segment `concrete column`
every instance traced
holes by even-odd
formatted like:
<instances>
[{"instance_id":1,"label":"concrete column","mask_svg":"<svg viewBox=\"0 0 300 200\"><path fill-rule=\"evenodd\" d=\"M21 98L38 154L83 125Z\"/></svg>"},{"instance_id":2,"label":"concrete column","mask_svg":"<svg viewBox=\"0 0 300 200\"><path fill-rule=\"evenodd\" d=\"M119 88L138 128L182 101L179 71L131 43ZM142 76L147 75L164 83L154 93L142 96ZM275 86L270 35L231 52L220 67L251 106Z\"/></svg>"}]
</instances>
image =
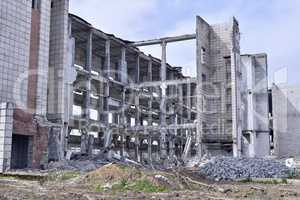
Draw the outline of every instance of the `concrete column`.
<instances>
[{"instance_id":1,"label":"concrete column","mask_svg":"<svg viewBox=\"0 0 300 200\"><path fill-rule=\"evenodd\" d=\"M139 151L140 151L139 147L140 149L139 133L137 129L141 126L141 118L140 113L139 100L139 96L138 92L136 92L135 99L136 114L135 119L135 125L136 129L135 134L135 153L136 161L140 162L140 156Z\"/></svg>"},{"instance_id":2,"label":"concrete column","mask_svg":"<svg viewBox=\"0 0 300 200\"><path fill-rule=\"evenodd\" d=\"M171 158L173 158L173 157L175 154L175 135L171 135L169 138L169 153Z\"/></svg>"},{"instance_id":3,"label":"concrete column","mask_svg":"<svg viewBox=\"0 0 300 200\"><path fill-rule=\"evenodd\" d=\"M188 109L187 108L188 120L189 124L191 121L191 83L188 83L187 86L187 107Z\"/></svg>"},{"instance_id":4,"label":"concrete column","mask_svg":"<svg viewBox=\"0 0 300 200\"><path fill-rule=\"evenodd\" d=\"M231 54L231 76L232 96L232 129L233 149L233 156L236 157L240 157L241 155L241 136L242 138L241 131L241 127L239 123L239 114L238 110L239 110L238 106L239 104L238 100L239 100L238 96L237 75L237 64L236 60L237 55L232 49Z\"/></svg>"},{"instance_id":5,"label":"concrete column","mask_svg":"<svg viewBox=\"0 0 300 200\"><path fill-rule=\"evenodd\" d=\"M164 159L167 157L166 144L166 137L167 133L166 126L166 91L167 87L164 85L162 85L161 88L161 94L160 113L160 124L162 128L161 127L160 146L161 158ZM166 81L166 67L167 69L166 62L166 43L165 41L161 44L162 48L162 52L161 67L160 71L161 81Z\"/></svg>"},{"instance_id":6,"label":"concrete column","mask_svg":"<svg viewBox=\"0 0 300 200\"><path fill-rule=\"evenodd\" d=\"M105 45L105 61L106 77L110 77L111 75L111 61L110 52L111 42L108 38L108 40L106 40Z\"/></svg>"},{"instance_id":7,"label":"concrete column","mask_svg":"<svg viewBox=\"0 0 300 200\"><path fill-rule=\"evenodd\" d=\"M89 112L90 102L91 78L92 59L92 41L93 35L91 30L88 37L88 40L86 50L86 61L85 68L89 73L88 77L86 79L86 87L84 103L84 116L88 121L89 117Z\"/></svg>"},{"instance_id":8,"label":"concrete column","mask_svg":"<svg viewBox=\"0 0 300 200\"><path fill-rule=\"evenodd\" d=\"M139 83L140 81L140 55L138 54L137 56L136 65L135 80L136 83Z\"/></svg>"},{"instance_id":9,"label":"concrete column","mask_svg":"<svg viewBox=\"0 0 300 200\"><path fill-rule=\"evenodd\" d=\"M98 113L98 121L101 121L101 116L103 116L104 104L104 96L101 95L104 94L104 83L100 81L99 84L99 95L100 93L98 101L99 102Z\"/></svg>"},{"instance_id":10,"label":"concrete column","mask_svg":"<svg viewBox=\"0 0 300 200\"><path fill-rule=\"evenodd\" d=\"M105 106L106 120L106 124L108 128L109 123L109 119L108 121L110 109L109 108L109 102L108 104L109 99L110 87L110 82L107 82L107 85L105 93L106 97L106 106L105 104L106 108Z\"/></svg>"},{"instance_id":11,"label":"concrete column","mask_svg":"<svg viewBox=\"0 0 300 200\"><path fill-rule=\"evenodd\" d=\"M86 50L86 61L85 68L89 73L85 83L86 83L86 89L84 97L83 107L84 107L83 111L85 120L86 120L86 125L85 123L84 127L81 127L81 135L82 133L81 140L81 153L86 154L88 154L88 139L89 127L90 111L89 113L90 105L91 83L91 78L92 58L92 45L93 35L92 31L90 31L88 37L87 45Z\"/></svg>"},{"instance_id":12,"label":"concrete column","mask_svg":"<svg viewBox=\"0 0 300 200\"><path fill-rule=\"evenodd\" d=\"M105 75L106 77L110 77L111 76L110 71L111 73L111 59L110 54L111 42L108 38L105 43L105 67L106 71ZM108 102L110 85L108 81L106 91L106 109L105 107L106 115L106 122L107 128L109 124L108 122L109 110L109 106Z\"/></svg>"},{"instance_id":13,"label":"concrete column","mask_svg":"<svg viewBox=\"0 0 300 200\"><path fill-rule=\"evenodd\" d=\"M148 109L149 107L148 114L148 126L151 126L152 124L152 120L153 122L152 117L152 103L153 99L152 94L148 102ZM151 91L153 90L151 89L150 89Z\"/></svg>"},{"instance_id":14,"label":"concrete column","mask_svg":"<svg viewBox=\"0 0 300 200\"><path fill-rule=\"evenodd\" d=\"M141 138L139 141L140 145L139 146L139 163L140 161L143 165L143 149L142 151L143 144L143 140L145 140Z\"/></svg>"},{"instance_id":15,"label":"concrete column","mask_svg":"<svg viewBox=\"0 0 300 200\"><path fill-rule=\"evenodd\" d=\"M149 110L148 115L148 125L151 126L152 124L152 109L153 95L152 97L153 88L151 87L149 88L150 98L148 102L148 106ZM152 81L152 60L150 60L148 64L148 81Z\"/></svg>"},{"instance_id":16,"label":"concrete column","mask_svg":"<svg viewBox=\"0 0 300 200\"><path fill-rule=\"evenodd\" d=\"M137 131L135 134L135 157L137 162L140 162L139 149L140 151L139 147L140 149L140 145L138 133Z\"/></svg>"},{"instance_id":17,"label":"concrete column","mask_svg":"<svg viewBox=\"0 0 300 200\"><path fill-rule=\"evenodd\" d=\"M126 101L125 103L126 98L125 93L126 95L126 90L127 89L123 88L122 97L122 103L121 114L120 121L121 127L119 129L119 133L121 137L121 151L120 149L121 158L124 159L125 144L124 139L126 134L125 133L125 125L127 122L125 112Z\"/></svg>"},{"instance_id":18,"label":"concrete column","mask_svg":"<svg viewBox=\"0 0 300 200\"><path fill-rule=\"evenodd\" d=\"M135 119L136 119L135 123L136 122L135 126L137 127L141 126L141 116L139 102L139 97L140 99L139 94L140 93L136 92L135 99L136 114Z\"/></svg>"},{"instance_id":19,"label":"concrete column","mask_svg":"<svg viewBox=\"0 0 300 200\"><path fill-rule=\"evenodd\" d=\"M148 160L151 165L152 163L152 140L151 133L150 133L146 130L145 129L146 134L145 132L146 136L148 133L148 137L147 141L148 145L148 150L147 148L148 152Z\"/></svg>"},{"instance_id":20,"label":"concrete column","mask_svg":"<svg viewBox=\"0 0 300 200\"><path fill-rule=\"evenodd\" d=\"M148 63L148 70L147 68L148 74L148 81L152 81L152 65L153 63L151 58L150 61Z\"/></svg>"},{"instance_id":21,"label":"concrete column","mask_svg":"<svg viewBox=\"0 0 300 200\"><path fill-rule=\"evenodd\" d=\"M191 120L191 107L192 109L191 100L191 94L192 96L191 89L191 83L188 83L187 86L187 109L188 107L187 111L188 123L189 123L193 122ZM188 134L191 138L192 136L192 134L193 130L191 129L186 130L188 131ZM190 149L189 151L190 155L192 151Z\"/></svg>"},{"instance_id":22,"label":"concrete column","mask_svg":"<svg viewBox=\"0 0 300 200\"><path fill-rule=\"evenodd\" d=\"M252 58L250 61L251 65L246 65L247 85L247 119L248 129L251 130L250 133L249 153L250 158L251 157L255 157L256 155L256 134L254 130L254 115L255 101L253 91L254 93L253 88L255 84L253 80L253 79L255 76L252 66Z\"/></svg>"},{"instance_id":23,"label":"concrete column","mask_svg":"<svg viewBox=\"0 0 300 200\"><path fill-rule=\"evenodd\" d=\"M254 131L252 131L248 134L250 134L250 138L249 149L249 157L256 157L256 132Z\"/></svg>"},{"instance_id":24,"label":"concrete column","mask_svg":"<svg viewBox=\"0 0 300 200\"><path fill-rule=\"evenodd\" d=\"M119 129L120 134L121 140L121 146L120 153L121 159L124 159L125 143L124 139L125 139L124 131L122 130L120 130L121 129L123 128L121 128Z\"/></svg>"},{"instance_id":25,"label":"concrete column","mask_svg":"<svg viewBox=\"0 0 300 200\"><path fill-rule=\"evenodd\" d=\"M179 100L178 98L179 105L177 117L177 123L182 124L183 124L183 86L185 85L181 84L176 86L178 87L178 96ZM183 133L182 129L178 129L180 130L177 130L180 136L180 143L179 150L181 154L182 151L182 137Z\"/></svg>"},{"instance_id":26,"label":"concrete column","mask_svg":"<svg viewBox=\"0 0 300 200\"><path fill-rule=\"evenodd\" d=\"M88 154L88 133L84 130L82 128L81 133L81 146L80 151L81 149L81 154L85 154L84 155Z\"/></svg>"},{"instance_id":27,"label":"concrete column","mask_svg":"<svg viewBox=\"0 0 300 200\"><path fill-rule=\"evenodd\" d=\"M203 86L202 79L202 72L204 65L203 63L201 53L202 55L201 49L203 44L202 43L202 35L201 37L202 31L201 29L202 25L202 19L199 17L197 17L196 28L196 52L197 78L197 92L196 90L197 98L197 120L196 137L197 151L197 155L201 157L202 155L202 132L203 134L202 125L202 115L203 111L202 104L202 84Z\"/></svg>"},{"instance_id":28,"label":"concrete column","mask_svg":"<svg viewBox=\"0 0 300 200\"><path fill-rule=\"evenodd\" d=\"M126 53L126 48L124 47L122 47L121 52L121 71L120 69L121 73L121 82L125 84L128 82L127 71Z\"/></svg>"},{"instance_id":29,"label":"concrete column","mask_svg":"<svg viewBox=\"0 0 300 200\"><path fill-rule=\"evenodd\" d=\"M88 147L87 148L88 156L92 156L93 155L94 141L94 136L92 135L88 135Z\"/></svg>"}]
</instances>

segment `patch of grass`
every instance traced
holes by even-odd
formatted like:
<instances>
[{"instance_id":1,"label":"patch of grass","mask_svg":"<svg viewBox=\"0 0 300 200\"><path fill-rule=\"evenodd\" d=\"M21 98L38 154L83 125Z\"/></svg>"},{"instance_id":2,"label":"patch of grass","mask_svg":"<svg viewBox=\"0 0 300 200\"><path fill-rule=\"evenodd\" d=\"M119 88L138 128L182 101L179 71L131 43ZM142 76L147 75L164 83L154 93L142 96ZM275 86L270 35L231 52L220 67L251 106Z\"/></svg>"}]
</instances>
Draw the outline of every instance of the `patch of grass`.
<instances>
[{"instance_id":1,"label":"patch of grass","mask_svg":"<svg viewBox=\"0 0 300 200\"><path fill-rule=\"evenodd\" d=\"M122 179L119 183L113 185L112 188L113 191L123 191L130 190L128 181L126 179Z\"/></svg>"},{"instance_id":2,"label":"patch of grass","mask_svg":"<svg viewBox=\"0 0 300 200\"><path fill-rule=\"evenodd\" d=\"M98 193L104 192L104 188L100 185L97 185L95 188L95 192L100 192Z\"/></svg>"},{"instance_id":3,"label":"patch of grass","mask_svg":"<svg viewBox=\"0 0 300 200\"><path fill-rule=\"evenodd\" d=\"M6 174L1 174L0 177L0 179L18 180L34 181L41 181L45 178L41 176L26 175L22 175L18 174L14 175Z\"/></svg>"},{"instance_id":4,"label":"patch of grass","mask_svg":"<svg viewBox=\"0 0 300 200\"><path fill-rule=\"evenodd\" d=\"M80 172L74 171L67 171L65 172L54 172L49 174L47 178L48 181L63 181L71 179L79 176L80 174Z\"/></svg>"},{"instance_id":5,"label":"patch of grass","mask_svg":"<svg viewBox=\"0 0 300 200\"><path fill-rule=\"evenodd\" d=\"M10 179L8 180L18 179L16 177L5 175L0 175L0 179Z\"/></svg>"},{"instance_id":6,"label":"patch of grass","mask_svg":"<svg viewBox=\"0 0 300 200\"><path fill-rule=\"evenodd\" d=\"M135 184L131 187L136 191L140 191L152 193L161 192L166 192L167 190L167 188L162 186L157 186L150 182L149 180L143 179L144 180L139 180L135 182Z\"/></svg>"},{"instance_id":7,"label":"patch of grass","mask_svg":"<svg viewBox=\"0 0 300 200\"><path fill-rule=\"evenodd\" d=\"M148 193L167 192L168 190L166 187L162 186L158 186L154 184L148 180L147 179L143 179L137 180L131 183L124 179L120 181L122 182L113 185L112 188L113 191L122 191L120 192L129 191L144 192Z\"/></svg>"},{"instance_id":8,"label":"patch of grass","mask_svg":"<svg viewBox=\"0 0 300 200\"><path fill-rule=\"evenodd\" d=\"M259 180L251 179L244 179L239 182L246 183L252 183L267 184L272 184L276 185L277 184L285 184L289 183L286 181L288 180L284 178L282 179L263 179Z\"/></svg>"}]
</instances>

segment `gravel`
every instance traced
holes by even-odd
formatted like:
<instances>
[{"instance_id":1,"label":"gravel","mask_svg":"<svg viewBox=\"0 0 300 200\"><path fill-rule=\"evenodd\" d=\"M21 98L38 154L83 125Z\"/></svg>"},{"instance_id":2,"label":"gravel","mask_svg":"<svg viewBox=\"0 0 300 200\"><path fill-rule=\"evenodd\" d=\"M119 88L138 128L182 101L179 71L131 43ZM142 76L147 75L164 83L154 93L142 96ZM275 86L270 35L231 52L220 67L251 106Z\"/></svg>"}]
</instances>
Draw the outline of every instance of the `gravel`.
<instances>
[{"instance_id":1,"label":"gravel","mask_svg":"<svg viewBox=\"0 0 300 200\"><path fill-rule=\"evenodd\" d=\"M204 163L200 167L200 174L205 175L209 179L217 181L226 180L232 180L254 178L287 178L290 173L290 168L281 163L277 161L272 159L254 158L244 158L222 157L215 157Z\"/></svg>"}]
</instances>

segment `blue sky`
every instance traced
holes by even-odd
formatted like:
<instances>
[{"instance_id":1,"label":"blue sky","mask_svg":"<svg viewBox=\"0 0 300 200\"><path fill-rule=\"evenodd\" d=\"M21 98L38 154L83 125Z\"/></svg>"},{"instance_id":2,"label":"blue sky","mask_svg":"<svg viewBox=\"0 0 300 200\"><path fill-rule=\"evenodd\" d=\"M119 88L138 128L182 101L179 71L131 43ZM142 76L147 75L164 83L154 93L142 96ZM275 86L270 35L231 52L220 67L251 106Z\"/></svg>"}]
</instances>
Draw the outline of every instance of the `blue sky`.
<instances>
[{"instance_id":1,"label":"blue sky","mask_svg":"<svg viewBox=\"0 0 300 200\"><path fill-rule=\"evenodd\" d=\"M210 24L225 22L229 20L231 16L235 16L238 20L240 25L241 39L241 53L256 53L265 52L268 54L269 72L269 83L273 82L275 76L278 83L286 80L291 85L300 84L300 0L261 0L257 1L245 0L142 0L70 0L70 12L76 14L90 22L96 27L106 32L111 33L128 40L140 40L157 38L167 36L191 33L195 33L195 18L197 14L202 17ZM170 64L184 66L184 73L191 75L195 73L195 42L190 41L168 45L167 59ZM157 45L142 49L142 50L155 56L160 57L160 49Z\"/></svg>"}]
</instances>

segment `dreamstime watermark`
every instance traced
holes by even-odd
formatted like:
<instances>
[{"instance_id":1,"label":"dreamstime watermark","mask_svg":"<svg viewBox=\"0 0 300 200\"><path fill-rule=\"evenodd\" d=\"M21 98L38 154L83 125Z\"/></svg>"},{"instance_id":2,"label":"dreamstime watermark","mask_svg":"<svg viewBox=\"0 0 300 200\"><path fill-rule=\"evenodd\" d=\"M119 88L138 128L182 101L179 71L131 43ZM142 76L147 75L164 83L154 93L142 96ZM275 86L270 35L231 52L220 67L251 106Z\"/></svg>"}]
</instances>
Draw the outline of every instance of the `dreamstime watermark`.
<instances>
[{"instance_id":1,"label":"dreamstime watermark","mask_svg":"<svg viewBox=\"0 0 300 200\"><path fill-rule=\"evenodd\" d=\"M27 91L33 90L27 86L36 86L36 91L32 94L36 95L36 104L40 104L47 107L47 101L55 99L60 102L57 98L64 98L64 94L55 96L58 92L58 88L64 88L66 84L72 84L74 91L79 91L82 99L89 102L93 101L104 102L102 108L99 108L99 117L104 114L108 121L108 113L117 114L119 119L118 123L123 122L125 126L126 119L120 120L121 117L127 116L130 109L132 114L138 112L148 116L159 115L155 118L166 117L174 120L178 117L184 118L183 114L192 111L197 114L205 115L207 123L201 124L202 128L210 132L214 132L221 129L229 133L232 131L232 127L225 126L226 115L233 115L232 108L227 110L226 106L221 108L222 101L233 101L231 94L227 96L221 92L232 87L231 82L225 82L219 85L208 81L203 81L201 85L191 84L191 97L187 96L188 84L181 85L156 84L154 80L150 86L141 87L139 83L126 73L116 70L104 71L100 74L106 78L104 80L112 90L106 89L96 80L100 77L96 74L84 75L78 74L76 80L72 83L67 83L63 81L64 76L60 76L60 82L53 81L55 77L60 75L54 73L64 73L60 72L52 71L50 77L52 80L48 81L49 74L36 70L30 70L19 75L14 82L13 91L13 100L17 107L28 111L34 114L37 110L34 108L28 108L28 95L33 95ZM249 116L243 115L247 110L247 96L249 94L246 87L241 86L240 91L241 97L238 106L240 111L237 115L239 119L245 122ZM80 128L89 127L98 131L104 126L98 122L89 122L89 111L90 107L85 108L83 104L83 114L79 117L80 123ZM259 93L263 92L266 96L265 100L268 101L266 83L267 79L262 79L254 83L251 93ZM269 122L268 114L259 109L253 109L253 117L261 124L267 126ZM109 96L115 101L112 109L107 110L109 102L102 100ZM159 105L159 109L148 109L150 99L152 102L151 106L155 104ZM148 80L147 75L139 82L142 84ZM187 108L188 98L190 98L192 108ZM183 96L180 96L179 87L182 87L183 92ZM141 107L135 107L137 98ZM197 118L193 113L193 119L195 119L193 123L197 123ZM47 88L50 92L45 91L41 92L41 88ZM36 81L36 83L28 84L28 81ZM45 97L40 95L54 95L51 97ZM87 97L84 93L88 94L92 94ZM89 80L93 76L97 77ZM123 90L124 84L126 89ZM219 99L223 96L223 100ZM144 105L146 101L148 105Z\"/></svg>"}]
</instances>

